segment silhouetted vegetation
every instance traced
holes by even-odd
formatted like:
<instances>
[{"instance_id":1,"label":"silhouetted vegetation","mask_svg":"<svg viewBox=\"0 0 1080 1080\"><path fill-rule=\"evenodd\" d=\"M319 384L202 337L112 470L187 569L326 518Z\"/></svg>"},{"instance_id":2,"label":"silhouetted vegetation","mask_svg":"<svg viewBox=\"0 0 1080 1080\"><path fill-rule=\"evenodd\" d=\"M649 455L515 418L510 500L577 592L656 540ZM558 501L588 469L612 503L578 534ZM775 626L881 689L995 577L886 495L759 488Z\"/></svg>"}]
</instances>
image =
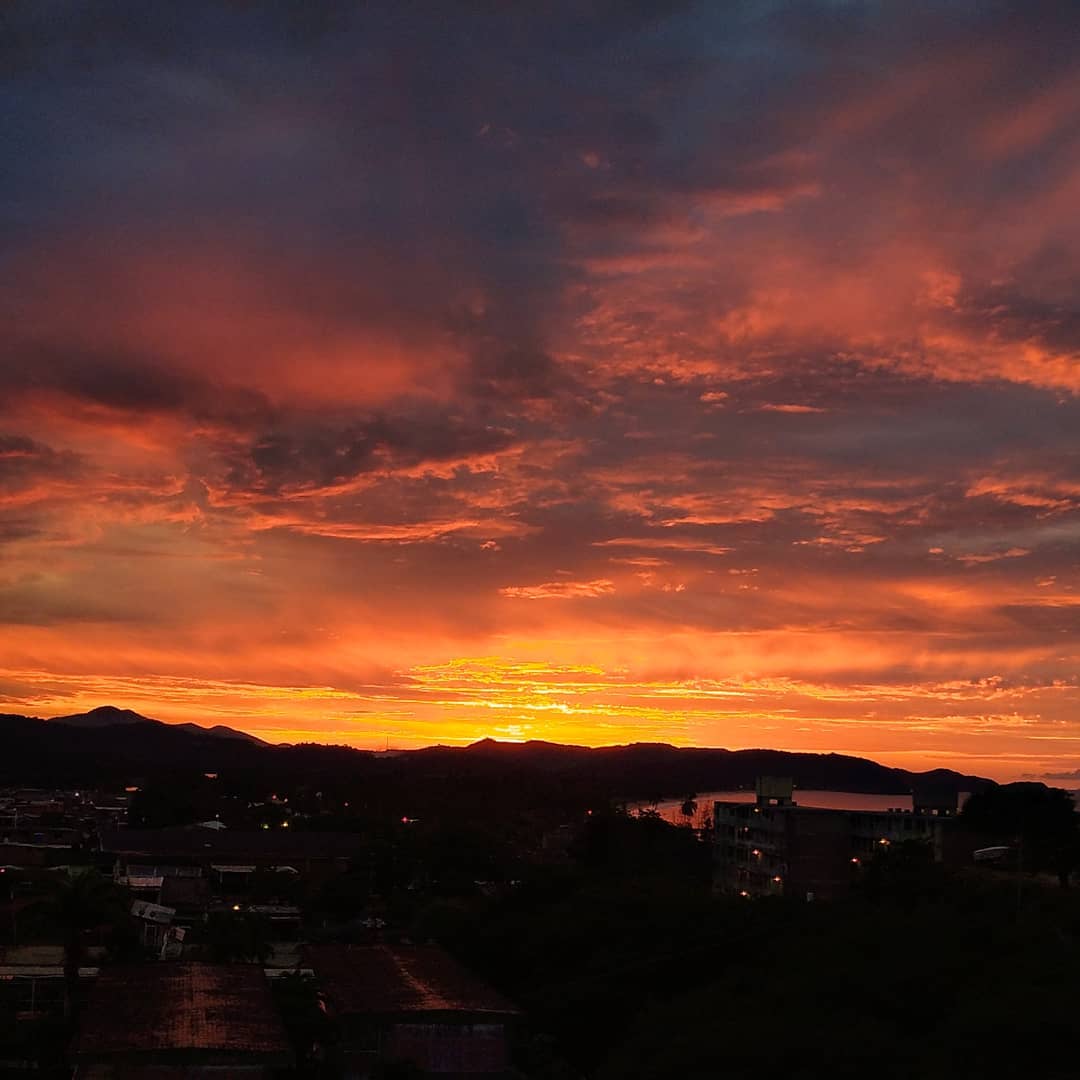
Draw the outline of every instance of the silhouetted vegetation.
<instances>
[{"instance_id":1,"label":"silhouetted vegetation","mask_svg":"<svg viewBox=\"0 0 1080 1080\"><path fill-rule=\"evenodd\" d=\"M1080 862L1080 836L1072 798L1067 792L1038 783L1015 783L988 788L973 795L963 809L962 818L967 825L979 831L1007 836L1016 842L1023 869L1033 872L1047 871L1056 874L1062 887L1068 887L1070 874Z\"/></svg>"},{"instance_id":2,"label":"silhouetted vegetation","mask_svg":"<svg viewBox=\"0 0 1080 1080\"><path fill-rule=\"evenodd\" d=\"M585 829L573 868L535 873L521 888L494 899L433 905L417 928L436 937L521 1003L530 1013L534 1036L524 1045L522 1064L535 1076L589 1075L599 1077L831 1077L1071 1076L1072 970L1080 955L1080 913L1067 894L1035 884L1024 894L1020 914L1011 876L971 871L948 874L919 842L897 844L863 866L861 884L848 900L831 904L712 897L702 853L689 832L647 816L599 818Z\"/></svg>"},{"instance_id":3,"label":"silhouetted vegetation","mask_svg":"<svg viewBox=\"0 0 1080 1080\"><path fill-rule=\"evenodd\" d=\"M262 920L246 912L236 911L224 911L210 913L202 935L208 947L210 959L218 963L239 962L264 962L269 952L269 943Z\"/></svg>"},{"instance_id":4,"label":"silhouetted vegetation","mask_svg":"<svg viewBox=\"0 0 1080 1080\"><path fill-rule=\"evenodd\" d=\"M84 960L88 934L96 931L100 939L126 951L130 946L127 894L110 880L91 868L52 877L38 901L38 908L47 929L51 926L54 938L59 938L64 948L64 973L68 1007L75 1010L78 1006L79 969Z\"/></svg>"}]
</instances>

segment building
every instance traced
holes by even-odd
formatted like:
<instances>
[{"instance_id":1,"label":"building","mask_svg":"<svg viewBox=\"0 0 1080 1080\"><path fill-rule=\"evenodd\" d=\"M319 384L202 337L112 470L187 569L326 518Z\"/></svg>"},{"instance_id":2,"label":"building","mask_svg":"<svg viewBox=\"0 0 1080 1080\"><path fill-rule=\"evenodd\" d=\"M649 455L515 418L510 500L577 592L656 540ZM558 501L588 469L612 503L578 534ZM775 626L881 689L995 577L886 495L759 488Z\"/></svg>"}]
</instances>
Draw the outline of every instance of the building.
<instances>
[{"instance_id":1,"label":"building","mask_svg":"<svg viewBox=\"0 0 1080 1080\"><path fill-rule=\"evenodd\" d=\"M845 894L865 861L893 844L913 840L929 844L937 861L942 861L947 832L954 822L955 807L950 811L943 805L926 806L916 802L913 810L859 811L798 806L794 799L791 780L760 778L754 803L716 802L714 810L714 885L718 892L750 897L787 895L809 900L830 898Z\"/></svg>"},{"instance_id":2,"label":"building","mask_svg":"<svg viewBox=\"0 0 1080 1080\"><path fill-rule=\"evenodd\" d=\"M103 968L82 1018L72 1051L75 1077L84 1080L114 1080L145 1075L170 1080L174 1077L269 1077L292 1062L291 1051L262 970L256 965L170 962Z\"/></svg>"},{"instance_id":3,"label":"building","mask_svg":"<svg viewBox=\"0 0 1080 1080\"><path fill-rule=\"evenodd\" d=\"M126 797L90 791L71 791L56 789L26 789L11 788L0 790L0 842L14 849L25 861L24 865L54 865L56 860L46 853L57 850L68 853L60 862L72 862L71 853L86 849L100 828L115 828L126 814Z\"/></svg>"},{"instance_id":4,"label":"building","mask_svg":"<svg viewBox=\"0 0 1080 1080\"><path fill-rule=\"evenodd\" d=\"M308 948L308 959L340 1037L340 1075L358 1080L374 1075L387 1064L410 1065L424 1074L444 1077L509 1076L509 1050L513 1026L519 1012L510 1002L463 968L443 950L434 946L351 946L329 945Z\"/></svg>"},{"instance_id":5,"label":"building","mask_svg":"<svg viewBox=\"0 0 1080 1080\"><path fill-rule=\"evenodd\" d=\"M138 927L139 939L144 948L155 953L160 953L169 938L176 912L173 908L138 899L132 902L130 912Z\"/></svg>"}]
</instances>

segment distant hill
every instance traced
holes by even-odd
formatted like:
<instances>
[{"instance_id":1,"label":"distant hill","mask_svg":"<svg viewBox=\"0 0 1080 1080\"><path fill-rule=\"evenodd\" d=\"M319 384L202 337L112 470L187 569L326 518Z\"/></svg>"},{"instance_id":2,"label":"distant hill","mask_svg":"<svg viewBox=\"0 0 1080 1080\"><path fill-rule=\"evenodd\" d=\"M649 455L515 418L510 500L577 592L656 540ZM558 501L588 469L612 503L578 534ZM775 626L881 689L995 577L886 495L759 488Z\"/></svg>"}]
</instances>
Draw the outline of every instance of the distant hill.
<instances>
[{"instance_id":1,"label":"distant hill","mask_svg":"<svg viewBox=\"0 0 1080 1080\"><path fill-rule=\"evenodd\" d=\"M471 758L506 763L564 775L585 774L599 778L639 798L675 797L712 790L751 788L758 776L774 775L792 778L797 788L885 794L904 794L915 791L948 799L961 791L974 791L994 784L988 779L944 769L916 772L889 767L865 758L832 753L822 754L760 749L733 750L705 748L679 748L666 744L639 743L622 746L591 748L536 741L517 744L485 739L464 749Z\"/></svg>"},{"instance_id":2,"label":"distant hill","mask_svg":"<svg viewBox=\"0 0 1080 1080\"><path fill-rule=\"evenodd\" d=\"M125 724L154 722L130 709L124 709L108 705L98 707L85 713L68 715L53 718L53 722L65 724L78 727L95 728Z\"/></svg>"},{"instance_id":3,"label":"distant hill","mask_svg":"<svg viewBox=\"0 0 1080 1080\"><path fill-rule=\"evenodd\" d=\"M592 748L543 742L511 743L484 740L467 747L438 746L388 755L345 747L314 744L271 745L229 728L163 723L124 709L105 707L74 716L45 720L15 715L0 715L0 784L95 786L194 783L207 772L220 776L220 782L239 797L262 798L268 790L301 788L352 802L373 815L424 817L451 815L500 816L510 821L514 814L553 813L615 801L648 801L752 786L759 775L790 776L798 788L889 794L929 790L947 800L961 791L977 791L993 785L993 781L948 770L915 773L847 755L799 753L766 749L678 748L661 743Z\"/></svg>"},{"instance_id":4,"label":"distant hill","mask_svg":"<svg viewBox=\"0 0 1080 1080\"><path fill-rule=\"evenodd\" d=\"M261 745L269 745L265 741L244 732L222 725L217 725L208 728L192 723L166 725L161 721L144 716L132 710L109 705L104 705L83 713L56 717L48 722L74 727L94 729L139 724L156 724L197 735L208 735L212 737L242 740Z\"/></svg>"}]
</instances>

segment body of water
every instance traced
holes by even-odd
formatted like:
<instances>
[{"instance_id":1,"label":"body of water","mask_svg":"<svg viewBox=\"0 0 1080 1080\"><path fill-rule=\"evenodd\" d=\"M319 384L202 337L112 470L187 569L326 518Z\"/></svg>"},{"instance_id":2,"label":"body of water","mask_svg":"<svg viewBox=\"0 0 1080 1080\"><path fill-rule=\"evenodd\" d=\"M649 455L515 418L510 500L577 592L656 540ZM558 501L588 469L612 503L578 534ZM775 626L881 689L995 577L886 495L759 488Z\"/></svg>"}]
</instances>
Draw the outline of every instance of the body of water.
<instances>
[{"instance_id":1,"label":"body of water","mask_svg":"<svg viewBox=\"0 0 1080 1080\"><path fill-rule=\"evenodd\" d=\"M802 806L846 810L883 811L891 809L911 810L913 805L911 794L879 794L801 789L795 789L793 801ZM753 790L701 792L696 795L697 810L692 819L696 826L705 813L711 816L713 803L719 801L752 803L756 798ZM653 803L635 803L633 809L656 809L664 819L681 824L686 823L686 818L680 813L684 799L671 799Z\"/></svg>"}]
</instances>

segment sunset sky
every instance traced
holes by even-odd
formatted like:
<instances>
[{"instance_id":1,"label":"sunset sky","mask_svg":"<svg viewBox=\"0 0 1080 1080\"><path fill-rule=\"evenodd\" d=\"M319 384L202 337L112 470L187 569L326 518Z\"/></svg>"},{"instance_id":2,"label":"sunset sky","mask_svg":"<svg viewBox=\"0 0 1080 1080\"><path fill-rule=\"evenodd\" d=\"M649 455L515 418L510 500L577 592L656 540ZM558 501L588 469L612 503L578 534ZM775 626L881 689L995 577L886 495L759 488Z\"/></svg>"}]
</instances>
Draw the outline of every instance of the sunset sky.
<instances>
[{"instance_id":1,"label":"sunset sky","mask_svg":"<svg viewBox=\"0 0 1080 1080\"><path fill-rule=\"evenodd\" d=\"M167 720L233 724L268 739L402 747L493 738L835 750L910 768L949 766L998 778L1080 776L1080 8L1067 3L871 2L580 3L97 3L24 0L0 11L0 711L52 716L113 702Z\"/></svg>"}]
</instances>

